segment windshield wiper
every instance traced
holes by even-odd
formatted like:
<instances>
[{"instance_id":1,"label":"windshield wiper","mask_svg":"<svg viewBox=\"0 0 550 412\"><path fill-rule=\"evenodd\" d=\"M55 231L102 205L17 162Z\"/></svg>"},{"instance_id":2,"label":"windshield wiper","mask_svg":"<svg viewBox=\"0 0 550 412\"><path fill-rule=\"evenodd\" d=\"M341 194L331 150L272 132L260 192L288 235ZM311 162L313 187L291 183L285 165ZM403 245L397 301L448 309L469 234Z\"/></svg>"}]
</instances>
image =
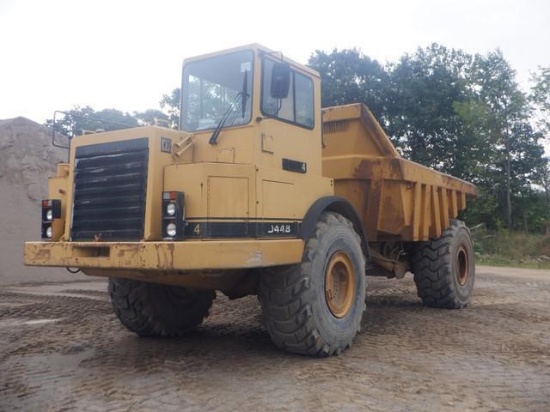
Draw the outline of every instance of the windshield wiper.
<instances>
[{"instance_id":1,"label":"windshield wiper","mask_svg":"<svg viewBox=\"0 0 550 412\"><path fill-rule=\"evenodd\" d=\"M245 113L246 103L249 96L247 92L247 88L248 84L247 80L248 74L248 69L244 73L242 92L241 90L232 101L228 109L218 123L208 142L212 145L216 145L220 133L223 128L231 115L231 123L235 120L237 111L235 110L239 101L241 102L242 110L242 116L244 119Z\"/></svg>"},{"instance_id":2,"label":"windshield wiper","mask_svg":"<svg viewBox=\"0 0 550 412\"><path fill-rule=\"evenodd\" d=\"M209 144L213 145L217 144L217 140L220 133L222 129L226 123L231 114L235 115L235 107L237 103L241 99L242 92L239 92L235 97L231 103L228 109L218 123L216 127L209 140Z\"/></svg>"}]
</instances>

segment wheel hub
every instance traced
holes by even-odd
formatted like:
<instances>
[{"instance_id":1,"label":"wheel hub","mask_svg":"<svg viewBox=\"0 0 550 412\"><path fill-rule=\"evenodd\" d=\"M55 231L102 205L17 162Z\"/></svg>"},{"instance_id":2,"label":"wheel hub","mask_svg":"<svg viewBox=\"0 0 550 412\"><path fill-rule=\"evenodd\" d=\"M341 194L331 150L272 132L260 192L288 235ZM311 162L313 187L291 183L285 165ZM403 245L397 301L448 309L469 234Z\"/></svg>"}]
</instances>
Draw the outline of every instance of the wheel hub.
<instances>
[{"instance_id":1,"label":"wheel hub","mask_svg":"<svg viewBox=\"0 0 550 412\"><path fill-rule=\"evenodd\" d=\"M460 247L457 254L456 263L456 274L458 282L462 286L466 285L469 275L469 268L468 255L464 247Z\"/></svg>"},{"instance_id":2,"label":"wheel hub","mask_svg":"<svg viewBox=\"0 0 550 412\"><path fill-rule=\"evenodd\" d=\"M352 262L346 253L339 251L332 255L327 266L325 278L325 296L327 305L331 313L338 318L343 318L348 314L353 305L355 294L355 275Z\"/></svg>"}]
</instances>

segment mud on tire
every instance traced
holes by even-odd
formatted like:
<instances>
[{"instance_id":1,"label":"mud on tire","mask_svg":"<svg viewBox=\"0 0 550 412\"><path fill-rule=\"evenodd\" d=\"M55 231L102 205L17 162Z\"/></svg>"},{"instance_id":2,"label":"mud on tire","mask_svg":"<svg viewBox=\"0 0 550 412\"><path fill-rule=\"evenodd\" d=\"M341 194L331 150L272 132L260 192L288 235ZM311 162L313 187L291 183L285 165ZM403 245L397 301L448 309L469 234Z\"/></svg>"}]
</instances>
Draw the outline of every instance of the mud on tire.
<instances>
[{"instance_id":1,"label":"mud on tire","mask_svg":"<svg viewBox=\"0 0 550 412\"><path fill-rule=\"evenodd\" d=\"M123 325L140 336L159 337L173 337L180 336L196 328L207 317L215 295L215 291L197 291L181 287L142 282L128 279L109 278L109 293L114 311Z\"/></svg>"},{"instance_id":2,"label":"mud on tire","mask_svg":"<svg viewBox=\"0 0 550 412\"><path fill-rule=\"evenodd\" d=\"M418 294L425 305L433 307L453 309L464 308L469 302L473 290L475 277L475 266L472 241L469 230L463 222L458 220L451 220L451 226L444 231L438 239L422 242L417 246L413 257L413 272Z\"/></svg>"},{"instance_id":3,"label":"mud on tire","mask_svg":"<svg viewBox=\"0 0 550 412\"><path fill-rule=\"evenodd\" d=\"M365 261L361 247L361 240L354 230L351 222L337 213L324 213L317 224L315 233L307 240L301 263L283 268L265 270L261 273L259 298L262 306L264 320L273 342L282 349L299 354L315 356L328 356L336 354L349 347L360 328L362 316L365 309Z\"/></svg>"}]
</instances>

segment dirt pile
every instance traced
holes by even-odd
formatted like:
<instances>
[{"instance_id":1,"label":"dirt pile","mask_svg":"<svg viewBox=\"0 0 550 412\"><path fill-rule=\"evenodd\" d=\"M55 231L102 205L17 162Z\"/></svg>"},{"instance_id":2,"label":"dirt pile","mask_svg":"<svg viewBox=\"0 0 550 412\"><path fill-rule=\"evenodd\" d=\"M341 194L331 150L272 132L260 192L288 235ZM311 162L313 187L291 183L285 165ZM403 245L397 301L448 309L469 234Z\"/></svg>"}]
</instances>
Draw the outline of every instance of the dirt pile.
<instances>
[{"instance_id":1,"label":"dirt pile","mask_svg":"<svg viewBox=\"0 0 550 412\"><path fill-rule=\"evenodd\" d=\"M23 241L40 240L40 200L47 197L47 178L55 174L57 162L66 161L67 153L65 149L54 148L51 144L51 138L47 129L39 124L23 117L0 121L0 284L11 284L23 282L63 280L76 278L63 269L32 268L23 266Z\"/></svg>"}]
</instances>

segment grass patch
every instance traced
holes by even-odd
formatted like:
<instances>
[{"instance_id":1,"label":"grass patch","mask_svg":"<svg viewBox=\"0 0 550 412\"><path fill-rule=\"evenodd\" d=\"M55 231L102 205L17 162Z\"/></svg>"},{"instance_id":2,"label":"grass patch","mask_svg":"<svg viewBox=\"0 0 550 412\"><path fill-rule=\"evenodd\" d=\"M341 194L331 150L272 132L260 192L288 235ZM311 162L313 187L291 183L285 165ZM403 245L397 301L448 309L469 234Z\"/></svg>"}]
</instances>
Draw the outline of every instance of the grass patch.
<instances>
[{"instance_id":1,"label":"grass patch","mask_svg":"<svg viewBox=\"0 0 550 412\"><path fill-rule=\"evenodd\" d=\"M546 236L537 234L528 234L521 232L515 232L504 230L496 232L487 231L484 227L477 226L471 230L472 236L474 243L474 252L476 256L476 263L481 265L502 266L521 267L539 269L550 269L550 236Z\"/></svg>"}]
</instances>

